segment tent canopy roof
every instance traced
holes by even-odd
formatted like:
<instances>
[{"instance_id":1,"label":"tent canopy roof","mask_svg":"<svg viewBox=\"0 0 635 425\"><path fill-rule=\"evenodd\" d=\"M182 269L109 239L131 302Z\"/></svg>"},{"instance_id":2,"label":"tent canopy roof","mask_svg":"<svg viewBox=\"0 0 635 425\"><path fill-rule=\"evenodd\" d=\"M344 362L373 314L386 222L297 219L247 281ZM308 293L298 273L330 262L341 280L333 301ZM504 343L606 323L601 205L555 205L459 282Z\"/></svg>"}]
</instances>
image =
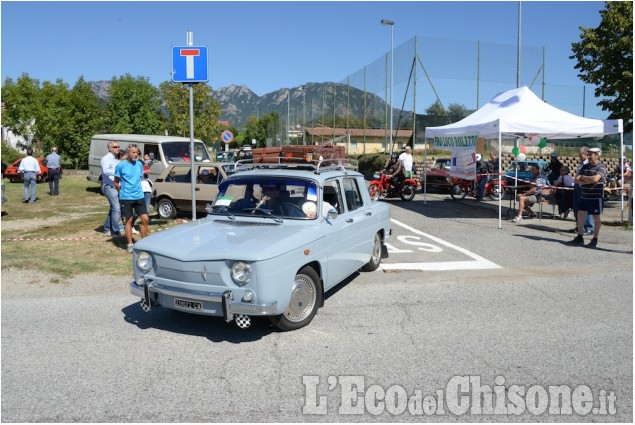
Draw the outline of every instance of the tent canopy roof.
<instances>
[{"instance_id":1,"label":"tent canopy roof","mask_svg":"<svg viewBox=\"0 0 635 425\"><path fill-rule=\"evenodd\" d=\"M518 135L537 135L541 137L555 139L566 139L586 137L601 137L607 134L623 133L623 124L621 119L615 120L601 120L582 117L563 111L548 104L536 96L529 88L525 86L498 94L481 108L460 121L449 125L434 127L427 127L425 131L426 138L474 135L485 138L498 138L499 133Z\"/></svg>"}]
</instances>

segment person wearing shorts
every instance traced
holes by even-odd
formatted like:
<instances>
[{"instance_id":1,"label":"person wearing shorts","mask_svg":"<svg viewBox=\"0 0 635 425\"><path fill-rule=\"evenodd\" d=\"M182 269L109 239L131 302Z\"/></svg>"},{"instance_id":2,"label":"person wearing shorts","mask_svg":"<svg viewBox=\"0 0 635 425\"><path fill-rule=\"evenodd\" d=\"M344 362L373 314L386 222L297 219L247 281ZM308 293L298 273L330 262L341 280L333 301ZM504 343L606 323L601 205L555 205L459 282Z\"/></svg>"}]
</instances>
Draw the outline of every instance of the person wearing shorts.
<instances>
[{"instance_id":1,"label":"person wearing shorts","mask_svg":"<svg viewBox=\"0 0 635 425\"><path fill-rule=\"evenodd\" d=\"M538 165L531 165L531 171L533 175L533 180L530 189L523 193L518 195L517 197L519 204L518 214L512 221L519 224L523 219L522 215L523 211L527 211L531 219L537 215L531 210L531 206L540 201L542 188L547 185L547 177L541 173Z\"/></svg>"},{"instance_id":2,"label":"person wearing shorts","mask_svg":"<svg viewBox=\"0 0 635 425\"><path fill-rule=\"evenodd\" d=\"M581 186L581 191L577 221L577 230L578 236L568 243L575 245L583 245L584 222L587 216L592 216L594 224L594 231L592 240L585 246L593 248L597 247L598 238L601 225L601 216L603 209L603 194L607 171L606 167L600 159L601 151L599 148L588 149L588 163L584 164L575 178L575 183Z\"/></svg>"},{"instance_id":3,"label":"person wearing shorts","mask_svg":"<svg viewBox=\"0 0 635 425\"><path fill-rule=\"evenodd\" d=\"M128 252L133 253L133 241L132 236L133 220L134 212L140 218L141 222L139 226L140 234L142 238L147 236L149 219L143 188L141 182L141 177L143 174L143 163L138 159L140 152L136 145L129 145L127 149L127 158L118 163L115 169L114 178L115 187L118 191L121 210L121 215L124 221Z\"/></svg>"}]
</instances>

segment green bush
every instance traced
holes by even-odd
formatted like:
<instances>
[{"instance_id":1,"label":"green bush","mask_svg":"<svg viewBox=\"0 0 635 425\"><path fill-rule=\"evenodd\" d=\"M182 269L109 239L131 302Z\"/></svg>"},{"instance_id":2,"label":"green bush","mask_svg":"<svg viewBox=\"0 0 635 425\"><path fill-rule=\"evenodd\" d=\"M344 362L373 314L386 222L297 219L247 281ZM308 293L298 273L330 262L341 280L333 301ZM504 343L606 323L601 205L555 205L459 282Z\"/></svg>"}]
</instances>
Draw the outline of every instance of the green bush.
<instances>
[{"instance_id":1,"label":"green bush","mask_svg":"<svg viewBox=\"0 0 635 425\"><path fill-rule=\"evenodd\" d=\"M2 162L7 163L5 164L11 165L14 161L23 156L18 151L14 149L6 142L2 142L1 157Z\"/></svg>"},{"instance_id":2,"label":"green bush","mask_svg":"<svg viewBox=\"0 0 635 425\"><path fill-rule=\"evenodd\" d=\"M384 168L385 165L388 158L388 154L373 153L375 154L368 154L362 155L358 157L358 162L359 172L363 174L365 178L369 180L372 179L374 173Z\"/></svg>"}]
</instances>

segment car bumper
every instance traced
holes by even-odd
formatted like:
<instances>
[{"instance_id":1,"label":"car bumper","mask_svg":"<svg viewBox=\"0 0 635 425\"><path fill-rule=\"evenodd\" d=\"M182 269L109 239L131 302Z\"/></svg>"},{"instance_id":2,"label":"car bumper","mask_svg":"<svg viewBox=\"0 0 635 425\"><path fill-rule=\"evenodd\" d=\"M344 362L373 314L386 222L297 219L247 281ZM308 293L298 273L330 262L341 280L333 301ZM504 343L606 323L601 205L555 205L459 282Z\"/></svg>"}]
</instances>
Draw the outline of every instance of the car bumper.
<instances>
[{"instance_id":1,"label":"car bumper","mask_svg":"<svg viewBox=\"0 0 635 425\"><path fill-rule=\"evenodd\" d=\"M234 315L261 316L277 315L277 302L266 304L256 304L249 302L235 301L231 290L227 290L221 293L215 292L206 292L186 290L179 288L168 287L152 281L147 281L141 285L134 281L130 285L130 292L134 295L139 296L146 305L146 310L158 305L177 310L198 314L214 316L222 316L228 322L232 320ZM196 310L176 307L175 300L180 300L184 299L201 303L201 309Z\"/></svg>"}]
</instances>

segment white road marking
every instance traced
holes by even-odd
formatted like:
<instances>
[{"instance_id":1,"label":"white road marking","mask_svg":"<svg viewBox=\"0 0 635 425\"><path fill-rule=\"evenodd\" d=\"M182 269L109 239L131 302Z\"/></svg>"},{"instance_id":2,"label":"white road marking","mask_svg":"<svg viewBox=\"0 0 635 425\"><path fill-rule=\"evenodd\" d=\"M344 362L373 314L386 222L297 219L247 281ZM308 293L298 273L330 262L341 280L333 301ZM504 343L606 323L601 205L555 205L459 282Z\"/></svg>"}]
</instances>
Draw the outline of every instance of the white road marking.
<instances>
[{"instance_id":1,"label":"white road marking","mask_svg":"<svg viewBox=\"0 0 635 425\"><path fill-rule=\"evenodd\" d=\"M429 239L443 246L456 250L473 259L473 261L457 261L441 262L419 263L396 263L390 264L386 263L382 263L380 267L384 270L407 270L430 271L459 270L472 270L495 269L502 267L484 258L465 249L450 243L432 235L427 234L394 219L391 219L391 222L411 232ZM421 244L423 245L430 246L429 244ZM404 252L404 250L399 251Z\"/></svg>"}]
</instances>

